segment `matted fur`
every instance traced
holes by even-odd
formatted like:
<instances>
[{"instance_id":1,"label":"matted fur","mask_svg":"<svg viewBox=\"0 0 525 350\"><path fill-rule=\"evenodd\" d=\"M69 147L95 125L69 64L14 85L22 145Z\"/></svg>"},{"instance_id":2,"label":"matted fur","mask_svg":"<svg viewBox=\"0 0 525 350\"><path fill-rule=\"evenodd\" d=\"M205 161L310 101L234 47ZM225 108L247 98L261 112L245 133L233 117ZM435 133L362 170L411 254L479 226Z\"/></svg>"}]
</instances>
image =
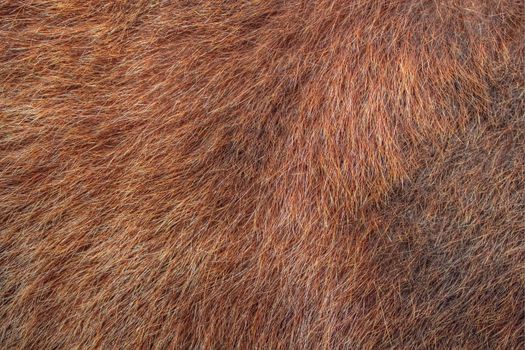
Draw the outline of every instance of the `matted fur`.
<instances>
[{"instance_id":1,"label":"matted fur","mask_svg":"<svg viewBox=\"0 0 525 350\"><path fill-rule=\"evenodd\" d=\"M331 1L94 1L6 0L0 2L0 348L5 349L379 349L480 348L518 349L524 347L525 165L524 1L400 1L335 0Z\"/></svg>"}]
</instances>

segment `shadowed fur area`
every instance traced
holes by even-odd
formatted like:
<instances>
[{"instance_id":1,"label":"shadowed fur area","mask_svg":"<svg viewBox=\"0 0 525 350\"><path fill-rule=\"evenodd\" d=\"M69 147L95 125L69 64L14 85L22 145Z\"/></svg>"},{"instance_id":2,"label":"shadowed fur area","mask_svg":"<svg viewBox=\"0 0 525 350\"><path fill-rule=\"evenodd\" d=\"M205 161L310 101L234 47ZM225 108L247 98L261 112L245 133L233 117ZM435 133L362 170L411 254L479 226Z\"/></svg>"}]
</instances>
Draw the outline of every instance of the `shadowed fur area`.
<instances>
[{"instance_id":1,"label":"shadowed fur area","mask_svg":"<svg viewBox=\"0 0 525 350\"><path fill-rule=\"evenodd\" d=\"M0 0L0 349L522 349L525 345L525 12L523 0L483 0L155 1Z\"/></svg>"}]
</instances>

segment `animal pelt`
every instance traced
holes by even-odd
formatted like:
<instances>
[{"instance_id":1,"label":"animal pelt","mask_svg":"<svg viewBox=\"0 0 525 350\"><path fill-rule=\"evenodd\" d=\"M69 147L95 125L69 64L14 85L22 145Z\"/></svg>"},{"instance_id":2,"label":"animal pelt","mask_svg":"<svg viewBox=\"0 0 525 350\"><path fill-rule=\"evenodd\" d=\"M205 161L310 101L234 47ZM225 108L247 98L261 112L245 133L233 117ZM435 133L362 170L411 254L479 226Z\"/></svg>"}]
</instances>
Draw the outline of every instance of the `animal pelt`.
<instances>
[{"instance_id":1,"label":"animal pelt","mask_svg":"<svg viewBox=\"0 0 525 350\"><path fill-rule=\"evenodd\" d=\"M524 4L522 0L256 1L98 1L4 0L0 2L0 349L409 349L518 349L524 347L525 259L525 149Z\"/></svg>"}]
</instances>

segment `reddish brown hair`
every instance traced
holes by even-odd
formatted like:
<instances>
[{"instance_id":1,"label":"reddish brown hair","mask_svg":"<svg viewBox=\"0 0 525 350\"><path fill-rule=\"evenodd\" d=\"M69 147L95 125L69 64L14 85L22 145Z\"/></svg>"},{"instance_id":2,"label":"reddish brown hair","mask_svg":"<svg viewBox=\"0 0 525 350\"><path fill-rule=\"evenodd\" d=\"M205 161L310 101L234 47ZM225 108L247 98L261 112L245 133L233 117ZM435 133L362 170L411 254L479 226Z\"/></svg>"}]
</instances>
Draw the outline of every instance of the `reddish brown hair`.
<instances>
[{"instance_id":1,"label":"reddish brown hair","mask_svg":"<svg viewBox=\"0 0 525 350\"><path fill-rule=\"evenodd\" d=\"M80 1L1 1L0 7L0 347L36 349L110 348L249 349L519 348L524 346L524 200L525 170L524 6L523 1L359 1Z\"/></svg>"}]
</instances>

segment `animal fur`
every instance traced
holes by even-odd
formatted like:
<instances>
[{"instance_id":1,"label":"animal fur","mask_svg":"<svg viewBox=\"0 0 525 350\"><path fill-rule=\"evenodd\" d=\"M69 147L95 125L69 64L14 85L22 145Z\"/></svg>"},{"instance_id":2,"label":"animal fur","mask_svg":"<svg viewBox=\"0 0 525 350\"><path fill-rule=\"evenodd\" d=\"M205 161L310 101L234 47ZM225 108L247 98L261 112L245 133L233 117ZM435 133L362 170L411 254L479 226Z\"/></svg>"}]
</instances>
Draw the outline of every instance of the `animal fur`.
<instances>
[{"instance_id":1,"label":"animal fur","mask_svg":"<svg viewBox=\"0 0 525 350\"><path fill-rule=\"evenodd\" d=\"M525 150L524 3L520 0L366 1L362 0L302 1L100 1L2 0L0 8L0 349L519 349L524 347L525 259Z\"/></svg>"}]
</instances>

